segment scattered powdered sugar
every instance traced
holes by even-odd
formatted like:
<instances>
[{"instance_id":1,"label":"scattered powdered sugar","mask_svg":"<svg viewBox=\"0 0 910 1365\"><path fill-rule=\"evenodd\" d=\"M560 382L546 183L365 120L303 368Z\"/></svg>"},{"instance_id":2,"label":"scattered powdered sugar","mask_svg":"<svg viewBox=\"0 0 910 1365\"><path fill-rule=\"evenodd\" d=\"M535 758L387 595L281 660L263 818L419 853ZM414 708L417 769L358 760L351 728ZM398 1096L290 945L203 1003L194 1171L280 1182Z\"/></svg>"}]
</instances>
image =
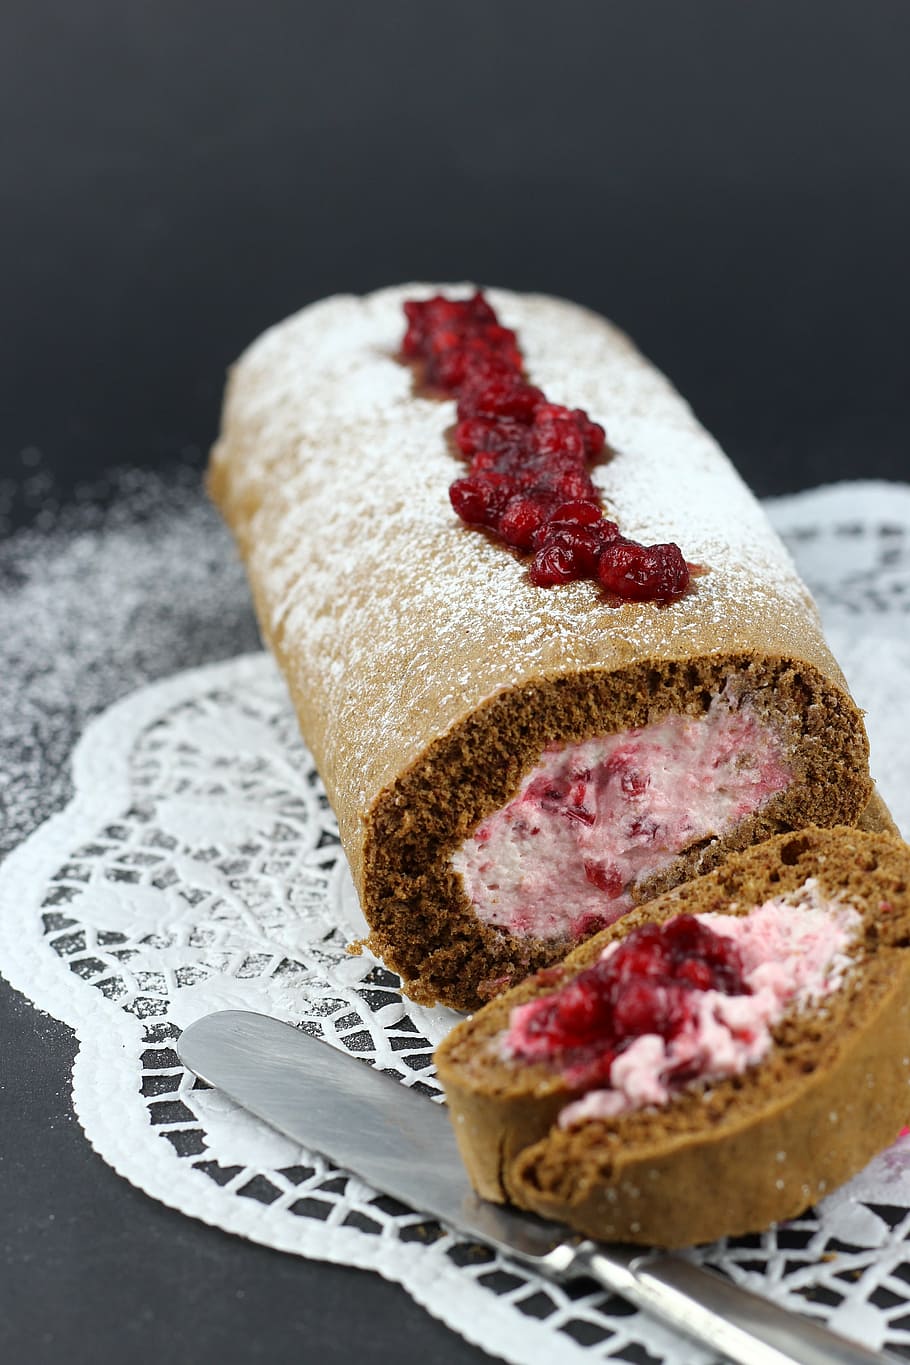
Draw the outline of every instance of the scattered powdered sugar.
<instances>
[{"instance_id":1,"label":"scattered powdered sugar","mask_svg":"<svg viewBox=\"0 0 910 1365\"><path fill-rule=\"evenodd\" d=\"M787 554L742 481L675 391L612 326L584 310L558 300L487 291L504 324L516 330L530 376L554 401L581 406L605 426L615 455L593 473L624 533L642 542L676 541L689 559L709 567L690 596L667 608L636 604L610 608L590 581L548 590L531 586L524 563L457 521L447 491L460 466L445 442L456 404L414 396L411 372L394 358L403 334L402 301L432 293L431 286L410 286L322 301L271 330L250 348L235 370L219 461L229 470L230 503L257 507L244 531L251 572L272 631L288 643L299 685L320 698L319 759L331 791L361 764L366 804L438 735L494 694L524 680L651 657L686 657L715 649L792 652L830 671L833 667L818 633L816 611ZM372 747L364 765L363 738L369 734Z\"/></svg>"},{"instance_id":2,"label":"scattered powdered sugar","mask_svg":"<svg viewBox=\"0 0 910 1365\"><path fill-rule=\"evenodd\" d=\"M70 790L68 753L90 718L115 700L148 681L205 661L229 657L257 647L258 639L244 577L223 526L200 489L198 472L186 471L166 478L149 472L127 470L110 476L104 505L87 499L81 506L44 514L39 525L17 531L0 542L0 635L4 643L4 663L0 675L0 850L7 851L67 800Z\"/></svg>"}]
</instances>

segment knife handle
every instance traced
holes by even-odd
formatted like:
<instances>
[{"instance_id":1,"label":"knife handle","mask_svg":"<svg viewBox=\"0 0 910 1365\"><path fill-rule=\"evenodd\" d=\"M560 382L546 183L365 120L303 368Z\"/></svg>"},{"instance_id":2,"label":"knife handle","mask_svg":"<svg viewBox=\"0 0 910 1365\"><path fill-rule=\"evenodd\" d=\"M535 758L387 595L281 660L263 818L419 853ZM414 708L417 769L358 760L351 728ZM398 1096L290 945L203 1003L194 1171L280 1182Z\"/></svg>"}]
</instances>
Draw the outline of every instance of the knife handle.
<instances>
[{"instance_id":1,"label":"knife handle","mask_svg":"<svg viewBox=\"0 0 910 1365\"><path fill-rule=\"evenodd\" d=\"M637 1307L661 1318L664 1322L741 1365L880 1365L892 1358L876 1353L831 1331L826 1326L777 1305L710 1270L676 1256L647 1254L630 1258L619 1274L616 1261L590 1241L573 1248L571 1265L561 1267L563 1274L588 1274L609 1290L620 1293Z\"/></svg>"}]
</instances>

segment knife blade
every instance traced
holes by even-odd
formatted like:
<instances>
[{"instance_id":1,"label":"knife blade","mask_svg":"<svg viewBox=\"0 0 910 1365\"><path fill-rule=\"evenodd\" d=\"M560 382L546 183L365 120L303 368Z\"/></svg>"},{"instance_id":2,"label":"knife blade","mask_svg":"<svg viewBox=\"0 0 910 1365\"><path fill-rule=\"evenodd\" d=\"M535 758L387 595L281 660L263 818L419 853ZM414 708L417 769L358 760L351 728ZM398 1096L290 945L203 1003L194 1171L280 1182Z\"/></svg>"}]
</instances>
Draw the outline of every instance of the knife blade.
<instances>
[{"instance_id":1,"label":"knife blade","mask_svg":"<svg viewBox=\"0 0 910 1365\"><path fill-rule=\"evenodd\" d=\"M684 1258L635 1248L600 1244L577 1236L569 1229L517 1209L482 1201L470 1188L445 1108L360 1060L288 1024L260 1014L229 1009L201 1018L184 1030L176 1048L183 1063L194 1074L311 1151L318 1152L377 1189L471 1237L502 1250L557 1280L587 1276L688 1336L743 1365L876 1365L891 1359L836 1334L819 1323L785 1309Z\"/></svg>"}]
</instances>

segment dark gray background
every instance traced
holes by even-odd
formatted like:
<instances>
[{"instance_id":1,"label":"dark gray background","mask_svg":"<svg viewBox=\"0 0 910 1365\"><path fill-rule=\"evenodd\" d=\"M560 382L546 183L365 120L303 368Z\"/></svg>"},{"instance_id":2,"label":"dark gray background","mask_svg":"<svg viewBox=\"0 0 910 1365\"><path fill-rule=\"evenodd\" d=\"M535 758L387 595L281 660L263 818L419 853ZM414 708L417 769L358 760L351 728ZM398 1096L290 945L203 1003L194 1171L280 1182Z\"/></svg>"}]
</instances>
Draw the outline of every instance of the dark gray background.
<instances>
[{"instance_id":1,"label":"dark gray background","mask_svg":"<svg viewBox=\"0 0 910 1365\"><path fill-rule=\"evenodd\" d=\"M465 278L566 294L612 315L675 380L760 493L780 492L844 476L908 477L907 243L910 238L908 7L899 0L793 0L606 3L222 3L140 4L6 0L0 36L0 224L3 326L0 341L0 526L64 525L70 502L116 499L117 481L83 487L117 464L193 479L215 430L224 367L263 326L318 296L410 278ZM185 1220L133 1191L93 1156L71 1116L67 1076L72 1040L5 989L0 994L2 1057L0 1346L5 1359L43 1362L136 1361L478 1361L481 1356L376 1277L275 1255ZM72 715L59 714L49 767L58 770L75 732ZM248 647L248 624L217 650ZM200 644L172 666L211 656Z\"/></svg>"},{"instance_id":2,"label":"dark gray background","mask_svg":"<svg viewBox=\"0 0 910 1365\"><path fill-rule=\"evenodd\" d=\"M466 278L566 294L614 316L679 385L762 493L862 472L890 474L907 452L907 243L910 239L909 8L900 0L812 0L512 3L213 3L120 4L120 0L6 0L6 38L0 46L1 126L9 148L0 179L4 321L0 370L11 407L1 433L6 454L34 445L64 480L113 461L159 462L211 442L225 366L262 327L317 296L411 278Z\"/></svg>"}]
</instances>

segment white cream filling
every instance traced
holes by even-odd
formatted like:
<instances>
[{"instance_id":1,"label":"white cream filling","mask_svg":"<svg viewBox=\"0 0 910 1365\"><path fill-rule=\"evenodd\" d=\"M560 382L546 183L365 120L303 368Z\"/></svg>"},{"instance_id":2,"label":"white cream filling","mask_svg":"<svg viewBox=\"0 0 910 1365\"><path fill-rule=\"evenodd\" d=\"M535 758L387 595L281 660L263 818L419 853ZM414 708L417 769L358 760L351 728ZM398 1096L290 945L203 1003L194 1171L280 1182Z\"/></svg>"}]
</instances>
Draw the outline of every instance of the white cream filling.
<instances>
[{"instance_id":1,"label":"white cream filling","mask_svg":"<svg viewBox=\"0 0 910 1365\"><path fill-rule=\"evenodd\" d=\"M706 838L723 835L788 785L791 775L780 736L746 701L736 705L726 693L715 696L704 716L670 714L645 726L571 745L551 746L524 780L515 798L484 821L451 857L473 907L483 921L517 935L546 939L565 936L582 937L630 909L634 884L662 869L686 848Z\"/></svg>"}]
</instances>

